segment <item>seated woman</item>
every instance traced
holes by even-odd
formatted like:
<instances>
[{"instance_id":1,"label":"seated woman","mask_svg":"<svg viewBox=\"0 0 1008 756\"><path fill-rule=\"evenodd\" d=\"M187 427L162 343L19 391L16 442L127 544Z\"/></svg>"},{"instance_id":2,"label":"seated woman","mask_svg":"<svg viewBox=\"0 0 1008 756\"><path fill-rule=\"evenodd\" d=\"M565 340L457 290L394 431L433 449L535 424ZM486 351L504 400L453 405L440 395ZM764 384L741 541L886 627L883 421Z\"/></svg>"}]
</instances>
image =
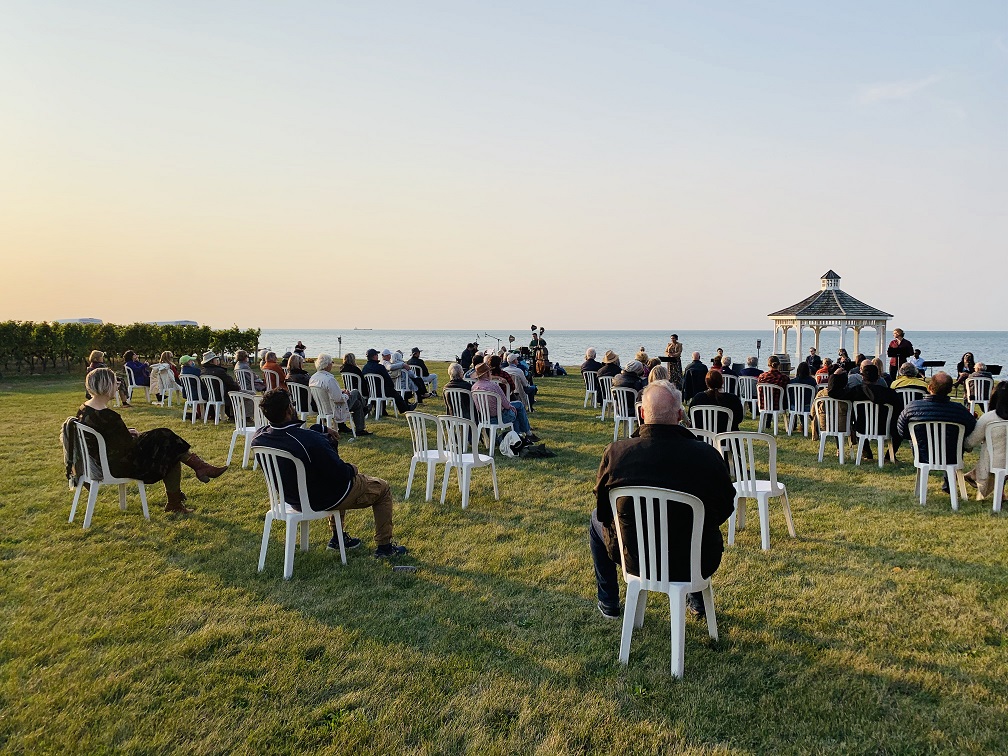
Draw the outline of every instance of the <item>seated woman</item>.
<instances>
[{"instance_id":1,"label":"seated woman","mask_svg":"<svg viewBox=\"0 0 1008 756\"><path fill-rule=\"evenodd\" d=\"M249 361L249 355L247 351L239 349L235 354L235 361L234 370L236 374L236 380L238 380L237 372L242 371L246 371L252 374L253 378L252 385L256 392L260 392L264 390L265 386L264 381L255 375L254 371Z\"/></svg>"},{"instance_id":2,"label":"seated woman","mask_svg":"<svg viewBox=\"0 0 1008 756\"><path fill-rule=\"evenodd\" d=\"M98 350L93 350L88 357L89 362L86 373L99 368L107 368L105 361L105 353ZM123 407L132 407L128 401L128 389L125 382L122 378L117 376L117 390ZM86 391L86 399L90 399L91 395Z\"/></svg>"},{"instance_id":3,"label":"seated woman","mask_svg":"<svg viewBox=\"0 0 1008 756\"><path fill-rule=\"evenodd\" d=\"M123 354L124 366L130 368L133 374L135 385L140 386L150 386L150 367L148 364L138 360L136 354L133 350L128 350Z\"/></svg>"},{"instance_id":4,"label":"seated woman","mask_svg":"<svg viewBox=\"0 0 1008 756\"><path fill-rule=\"evenodd\" d=\"M706 390L694 396L690 406L720 406L731 410L733 414L732 427L728 429L726 419L722 416L718 416L718 428L710 429L720 433L728 431L738 431L743 417L743 409L741 401L737 395L730 393L726 393L722 390L724 382L723 373L719 371L708 371L705 378Z\"/></svg>"},{"instance_id":5,"label":"seated woman","mask_svg":"<svg viewBox=\"0 0 1008 756\"><path fill-rule=\"evenodd\" d=\"M192 511L185 506L186 497L180 490L181 463L191 467L200 481L205 483L225 472L227 468L210 465L189 450L191 445L168 428L158 428L141 433L127 427L118 413L108 407L117 390L116 375L109 368L97 368L86 375L86 388L92 396L77 412L77 420L98 432L104 439L111 473L115 476L142 480L146 485L163 481L166 489L168 501L165 507L166 512L188 513Z\"/></svg>"},{"instance_id":6,"label":"seated woman","mask_svg":"<svg viewBox=\"0 0 1008 756\"><path fill-rule=\"evenodd\" d=\"M500 398L501 415L498 419L495 414L498 404L491 402L489 406L491 416L494 421L513 424L514 429L521 435L532 441L539 441L538 437L531 431L524 406L519 402L511 402L505 395L499 384L492 379L489 364L482 362L477 365L475 373L477 380L472 386L473 391L486 391L494 393Z\"/></svg>"},{"instance_id":7,"label":"seated woman","mask_svg":"<svg viewBox=\"0 0 1008 756\"><path fill-rule=\"evenodd\" d=\"M633 389L639 393L643 388L645 384L643 379L644 371L644 367L641 362L635 359L628 362L626 366L619 374L614 377L612 384L613 388L621 387Z\"/></svg>"},{"instance_id":8,"label":"seated woman","mask_svg":"<svg viewBox=\"0 0 1008 756\"><path fill-rule=\"evenodd\" d=\"M919 376L917 368L911 362L905 362L899 367L897 377L892 383L891 388L896 389L904 387L917 388L927 392L927 382Z\"/></svg>"},{"instance_id":9,"label":"seated woman","mask_svg":"<svg viewBox=\"0 0 1008 756\"><path fill-rule=\"evenodd\" d=\"M303 358L295 352L288 360L288 365L286 375L287 382L293 382L308 386L310 378L310 374L303 369Z\"/></svg>"},{"instance_id":10,"label":"seated woman","mask_svg":"<svg viewBox=\"0 0 1008 756\"><path fill-rule=\"evenodd\" d=\"M659 363L658 365L654 365L648 374L648 384L661 380L670 381L670 373L668 368L666 365Z\"/></svg>"},{"instance_id":11,"label":"seated woman","mask_svg":"<svg viewBox=\"0 0 1008 756\"><path fill-rule=\"evenodd\" d=\"M183 392L179 380L179 369L175 362L173 353L169 351L163 351L158 362L150 366L151 386L155 391L158 401L162 400L164 394L173 391Z\"/></svg>"},{"instance_id":12,"label":"seated woman","mask_svg":"<svg viewBox=\"0 0 1008 756\"><path fill-rule=\"evenodd\" d=\"M957 379L953 385L953 390L959 386L965 384L966 381L975 370L975 361L973 353L967 351L957 365Z\"/></svg>"},{"instance_id":13,"label":"seated woman","mask_svg":"<svg viewBox=\"0 0 1008 756\"><path fill-rule=\"evenodd\" d=\"M316 372L310 376L308 386L321 388L328 394L333 407L333 420L338 423L337 427L340 432L348 434L353 432L346 422L353 420L357 436L372 435L365 428L365 400L360 390L345 391L332 373L333 357L323 352L318 355L315 361ZM296 354L291 356L289 363L293 365L296 360L300 364L301 358ZM295 373L295 378L300 376Z\"/></svg>"},{"instance_id":14,"label":"seated woman","mask_svg":"<svg viewBox=\"0 0 1008 756\"><path fill-rule=\"evenodd\" d=\"M339 372L341 373L351 373L357 376L363 380L363 375L361 370L357 364L355 354L348 352L344 357Z\"/></svg>"},{"instance_id":15,"label":"seated woman","mask_svg":"<svg viewBox=\"0 0 1008 756\"><path fill-rule=\"evenodd\" d=\"M272 388L282 388L286 390L286 379L284 371L278 360L277 354L273 351L268 351L264 357L263 363L260 366L265 378L267 373L273 374L276 379L275 384Z\"/></svg>"},{"instance_id":16,"label":"seated woman","mask_svg":"<svg viewBox=\"0 0 1008 756\"><path fill-rule=\"evenodd\" d=\"M845 348L840 348L838 351L838 357L835 363L846 372L849 372L854 366L854 364Z\"/></svg>"},{"instance_id":17,"label":"seated woman","mask_svg":"<svg viewBox=\"0 0 1008 756\"><path fill-rule=\"evenodd\" d=\"M452 389L461 389L467 393L461 396L462 403L462 415L467 419L472 419L470 399L470 393L472 384L464 378L465 371L461 364L456 362L449 365L448 370L449 381L444 387L442 391L442 396L444 397L447 414L452 414L452 410L449 402L448 395L445 394L445 390Z\"/></svg>"},{"instance_id":18,"label":"seated woman","mask_svg":"<svg viewBox=\"0 0 1008 756\"><path fill-rule=\"evenodd\" d=\"M975 429L965 440L965 447L978 450L979 458L975 467L964 476L968 484L977 488L981 498L992 493L995 480L990 471L990 459L985 440L986 428L993 422L1008 420L1008 381L1002 381L997 384L990 397L989 410L978 419ZM993 434L995 459L1005 460L1004 434Z\"/></svg>"},{"instance_id":19,"label":"seated woman","mask_svg":"<svg viewBox=\"0 0 1008 756\"><path fill-rule=\"evenodd\" d=\"M815 379L811 377L810 368L807 362L802 361L796 366L795 373L795 378L791 380L789 384L798 384L807 385L813 388L813 396L818 390L818 385Z\"/></svg>"},{"instance_id":20,"label":"seated woman","mask_svg":"<svg viewBox=\"0 0 1008 756\"><path fill-rule=\"evenodd\" d=\"M848 390L848 374L839 368L831 375L826 387L822 388L816 395L815 399L829 398L841 400L845 400ZM824 427L826 420L825 410L821 403L816 402L813 406L814 410L811 436L813 440L817 440L820 427ZM847 404L842 404L839 409L838 416L840 427L845 427L847 422Z\"/></svg>"}]
</instances>

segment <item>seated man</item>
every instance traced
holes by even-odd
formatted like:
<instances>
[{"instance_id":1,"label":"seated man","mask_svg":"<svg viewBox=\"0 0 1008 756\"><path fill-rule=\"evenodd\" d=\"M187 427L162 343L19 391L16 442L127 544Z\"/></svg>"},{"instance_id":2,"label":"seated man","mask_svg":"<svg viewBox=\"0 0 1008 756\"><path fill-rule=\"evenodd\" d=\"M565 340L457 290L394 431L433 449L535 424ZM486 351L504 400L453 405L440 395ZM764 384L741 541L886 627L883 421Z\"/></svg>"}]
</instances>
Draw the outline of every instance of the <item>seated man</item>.
<instances>
[{"instance_id":1,"label":"seated man","mask_svg":"<svg viewBox=\"0 0 1008 756\"><path fill-rule=\"evenodd\" d=\"M683 379L682 400L688 403L697 394L705 390L705 377L708 370L700 358L700 354L697 350L692 353L692 360L686 367L683 374Z\"/></svg>"},{"instance_id":2,"label":"seated man","mask_svg":"<svg viewBox=\"0 0 1008 756\"><path fill-rule=\"evenodd\" d=\"M496 404L491 401L489 407L492 420L497 422L512 423L516 432L534 442L539 440L537 436L532 433L524 406L519 401L511 402L497 382L491 379L491 369L485 360L477 365L475 373L477 380L472 386L472 391L488 391L496 394L501 400L501 415L498 419L495 413L497 408ZM479 420L475 416L473 420Z\"/></svg>"},{"instance_id":3,"label":"seated man","mask_svg":"<svg viewBox=\"0 0 1008 756\"><path fill-rule=\"evenodd\" d=\"M437 374L430 372L424 360L420 358L421 351L419 347L413 347L411 351L411 357L406 363L419 369L421 379L426 386L430 386L429 395L437 396L437 390L438 378Z\"/></svg>"},{"instance_id":4,"label":"seated man","mask_svg":"<svg viewBox=\"0 0 1008 756\"><path fill-rule=\"evenodd\" d=\"M597 584L598 608L604 617L618 620L620 612L617 566L622 562L630 574L639 574L636 538L632 535L624 541L625 550L621 555L609 493L610 489L621 486L657 486L695 495L704 503L705 513L702 537L701 570L703 577L711 576L720 564L723 548L720 525L727 521L734 509L735 491L724 460L717 450L697 439L680 424L684 414L679 391L669 382L659 381L646 386L643 395L644 423L637 438L621 439L608 445L603 453L595 485L596 508L591 514L589 537ZM677 566L671 573L672 580L687 580L692 517L688 510L674 509L668 524L670 539L669 557ZM624 535L635 533L633 509L616 502ZM702 616L704 612L702 597L698 593L687 596L691 612Z\"/></svg>"},{"instance_id":5,"label":"seated man","mask_svg":"<svg viewBox=\"0 0 1008 756\"><path fill-rule=\"evenodd\" d=\"M529 383L526 374L518 365L520 357L518 353L513 352L507 355L507 366L503 368L503 372L507 373L513 379L519 399L524 403L527 402L528 411L532 412L535 399L538 389L537 385Z\"/></svg>"},{"instance_id":6,"label":"seated man","mask_svg":"<svg viewBox=\"0 0 1008 756\"><path fill-rule=\"evenodd\" d=\"M897 377L892 383L891 388L896 389L904 387L918 388L927 391L927 381L920 377L918 369L909 361L899 367Z\"/></svg>"},{"instance_id":7,"label":"seated man","mask_svg":"<svg viewBox=\"0 0 1008 756\"><path fill-rule=\"evenodd\" d=\"M768 370L761 374L757 379L757 384L773 384L779 386L782 390L780 394L774 394L774 407L770 408L764 408L762 405L762 397L760 397L760 409L780 409L786 408L787 397L786 394L786 387L790 381L789 376L780 371L780 360L775 356L771 355L768 359Z\"/></svg>"},{"instance_id":8,"label":"seated man","mask_svg":"<svg viewBox=\"0 0 1008 756\"><path fill-rule=\"evenodd\" d=\"M417 404L422 404L423 399L426 395L426 390L422 381L418 379L408 370L401 351L392 352L386 348L382 352L382 365L388 372L397 388L401 385L404 370L407 376L406 381L406 393L413 394Z\"/></svg>"},{"instance_id":9,"label":"seated man","mask_svg":"<svg viewBox=\"0 0 1008 756\"><path fill-rule=\"evenodd\" d=\"M625 388L630 388L639 393L643 388L645 384L644 377L644 365L638 360L635 359L628 362L623 371L613 378L612 388L620 387Z\"/></svg>"},{"instance_id":10,"label":"seated man","mask_svg":"<svg viewBox=\"0 0 1008 756\"><path fill-rule=\"evenodd\" d=\"M862 382L852 385L848 384L845 400L853 402L866 401L879 405L889 405L889 424L887 428L878 430L889 433L892 440L894 456L898 450L902 439L897 431L898 410L902 409L902 402L894 390L877 382L880 376L878 366L868 361L861 369ZM852 433L866 433L866 419L863 412L855 410L853 421L851 425ZM863 459L874 459L870 444L866 444ZM852 435L852 441L856 438Z\"/></svg>"},{"instance_id":11,"label":"seated man","mask_svg":"<svg viewBox=\"0 0 1008 756\"><path fill-rule=\"evenodd\" d=\"M618 354L611 350L607 350L603 358L602 365L598 371L598 377L614 377L622 371ZM601 392L599 396L601 400Z\"/></svg>"},{"instance_id":12,"label":"seated man","mask_svg":"<svg viewBox=\"0 0 1008 756\"><path fill-rule=\"evenodd\" d=\"M235 379L220 363L220 358L212 350L203 354L202 363L202 374L217 377L222 381L224 389L224 396L219 398L224 402L224 411L230 421L234 421L234 414L229 397L231 392L240 392L241 388Z\"/></svg>"},{"instance_id":13,"label":"seated man","mask_svg":"<svg viewBox=\"0 0 1008 756\"><path fill-rule=\"evenodd\" d=\"M386 481L361 474L354 465L344 462L338 454L338 432L317 424L306 430L298 419L288 391L276 388L262 397L260 406L269 424L257 431L252 440L252 446L264 446L289 452L304 464L309 502L314 511L338 511L345 525L346 510L372 508L375 522L376 557L397 557L406 554L407 549L392 542L392 518L393 502L389 485ZM289 464L279 466L285 493L291 506L300 510L302 502L291 501L289 497L297 498L298 487L293 467ZM339 549L335 518L330 517L333 538L328 545L329 549ZM351 549L360 545L361 541L343 532L344 545Z\"/></svg>"},{"instance_id":14,"label":"seated man","mask_svg":"<svg viewBox=\"0 0 1008 756\"><path fill-rule=\"evenodd\" d=\"M916 368L918 372L922 373L925 369L924 359L921 355L921 349L914 349L913 358L908 361Z\"/></svg>"},{"instance_id":15,"label":"seated man","mask_svg":"<svg viewBox=\"0 0 1008 756\"><path fill-rule=\"evenodd\" d=\"M370 397L370 385L365 376L372 374L380 375L383 386L385 396L393 400L399 412L414 410L417 404L410 403L399 393L391 376L388 371L379 361L379 352L371 348L367 352L367 361L361 372L363 379L362 388L366 397Z\"/></svg>"},{"instance_id":16,"label":"seated man","mask_svg":"<svg viewBox=\"0 0 1008 756\"><path fill-rule=\"evenodd\" d=\"M746 360L746 367L740 371L740 376L753 377L759 377L762 372L758 367L758 359L754 356L749 356Z\"/></svg>"},{"instance_id":17,"label":"seated man","mask_svg":"<svg viewBox=\"0 0 1008 756\"><path fill-rule=\"evenodd\" d=\"M365 414L364 399L360 391L354 389L351 393L342 389L332 372L333 359L328 353L320 353L315 361L316 372L308 379L308 387L320 387L328 394L333 405L334 414L333 418L338 424L338 431L349 434L353 431L345 423L352 418L354 422L357 436L372 435L365 427Z\"/></svg>"}]
</instances>

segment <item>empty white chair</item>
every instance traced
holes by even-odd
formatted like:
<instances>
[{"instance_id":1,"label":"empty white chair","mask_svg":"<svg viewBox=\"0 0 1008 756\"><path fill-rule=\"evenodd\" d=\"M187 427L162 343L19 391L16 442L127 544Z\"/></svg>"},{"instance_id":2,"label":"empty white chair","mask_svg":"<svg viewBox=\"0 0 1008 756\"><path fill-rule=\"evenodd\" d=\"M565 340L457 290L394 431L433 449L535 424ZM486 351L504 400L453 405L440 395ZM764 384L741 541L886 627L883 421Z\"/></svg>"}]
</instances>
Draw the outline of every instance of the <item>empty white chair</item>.
<instances>
[{"instance_id":1,"label":"empty white chair","mask_svg":"<svg viewBox=\"0 0 1008 756\"><path fill-rule=\"evenodd\" d=\"M702 592L709 636L716 641L718 637L711 580L702 576L701 569L702 536L705 512L702 501L694 495L657 487L616 487L609 492L621 553L625 553L626 542L636 542L640 575L629 574L624 564L621 569L627 587L619 656L621 664L628 664L633 629L642 627L649 591L669 595L671 630L671 675L682 678L684 670L685 616L687 593ZM692 511L692 528L690 536L689 579L674 581L670 572L670 537L668 522L673 507L689 507ZM623 533L616 503L619 498L632 498L636 532Z\"/></svg>"},{"instance_id":2,"label":"empty white chair","mask_svg":"<svg viewBox=\"0 0 1008 756\"><path fill-rule=\"evenodd\" d=\"M739 376L738 383L739 396L743 406L743 415L746 408L750 408L751 417L755 420L758 416L757 378L753 376Z\"/></svg>"},{"instance_id":3,"label":"empty white chair","mask_svg":"<svg viewBox=\"0 0 1008 756\"><path fill-rule=\"evenodd\" d=\"M734 545L736 529L741 530L745 528L746 500L757 499L763 550L768 550L770 543L769 520L769 498L783 497L784 513L789 535L796 537L786 486L778 481L776 467L776 440L767 434L757 433L733 432L718 435L718 440L730 450L728 456L732 468L736 493L736 507L729 520L728 545ZM765 443L768 447L768 479L758 478L755 449Z\"/></svg>"},{"instance_id":4,"label":"empty white chair","mask_svg":"<svg viewBox=\"0 0 1008 756\"><path fill-rule=\"evenodd\" d=\"M448 457L445 447L443 428L436 416L418 412L406 412L405 416L409 426L413 448L409 474L404 498L409 499L415 471L417 464L424 464L427 469L426 490L425 501L431 501L436 477L436 465L441 464L447 464ZM429 443L428 424L434 426L436 433L436 447L432 449Z\"/></svg>"},{"instance_id":5,"label":"empty white chair","mask_svg":"<svg viewBox=\"0 0 1008 756\"><path fill-rule=\"evenodd\" d=\"M83 486L88 485L89 493L85 514L83 529L89 529L99 489L103 485L117 485L119 489L120 511L126 511L126 487L128 483L137 483L143 515L149 522L149 514L144 483L140 480L114 477L110 472L105 442L100 433L80 422L75 422L77 442L85 468L77 484L68 522L73 522Z\"/></svg>"},{"instance_id":6,"label":"empty white chair","mask_svg":"<svg viewBox=\"0 0 1008 756\"><path fill-rule=\"evenodd\" d=\"M202 397L201 391L202 383L199 376L181 374L180 379L184 388L185 400L183 407L182 419L185 420L187 412L191 412L192 425L195 424L198 411L201 407L205 409L206 402Z\"/></svg>"},{"instance_id":7,"label":"empty white chair","mask_svg":"<svg viewBox=\"0 0 1008 756\"><path fill-rule=\"evenodd\" d=\"M343 372L341 375L344 389L350 394L354 390L360 391L363 396L362 384L361 377L352 372Z\"/></svg>"},{"instance_id":8,"label":"empty white chair","mask_svg":"<svg viewBox=\"0 0 1008 756\"><path fill-rule=\"evenodd\" d=\"M276 520L284 522L286 528L283 578L288 579L292 577L295 546L300 528L300 546L303 552L308 549L308 525L310 521L334 516L341 560L345 566L346 558L341 517L337 509L318 511L311 510L307 489L305 469L303 462L286 451L256 445L252 450L256 461L263 469L270 501L270 507L265 516L258 571L264 571L267 550L272 523ZM281 465L292 465L296 475L296 491L285 491L280 469ZM299 510L289 503L295 500Z\"/></svg>"},{"instance_id":9,"label":"empty white chair","mask_svg":"<svg viewBox=\"0 0 1008 756\"><path fill-rule=\"evenodd\" d=\"M788 404L788 423L787 432L789 436L792 435L797 420L801 420L805 437L809 435L811 420L812 406L814 399L815 391L811 386L804 384L789 384L787 388Z\"/></svg>"},{"instance_id":10,"label":"empty white chair","mask_svg":"<svg viewBox=\"0 0 1008 756\"><path fill-rule=\"evenodd\" d=\"M137 384L133 370L128 366L124 366L127 380L128 401L133 402L133 394L134 390L140 390L144 392L146 401L150 403L150 390L149 386L143 386Z\"/></svg>"},{"instance_id":11,"label":"empty white chair","mask_svg":"<svg viewBox=\"0 0 1008 756\"><path fill-rule=\"evenodd\" d=\"M637 399L637 391L631 388L613 386L611 392L613 405L614 429L613 441L616 441L621 427L625 425L627 438L631 437L637 422L637 414L635 406Z\"/></svg>"},{"instance_id":12,"label":"empty white chair","mask_svg":"<svg viewBox=\"0 0 1008 756\"><path fill-rule=\"evenodd\" d=\"M252 437L259 428L265 425L264 421L260 423L262 416L258 409L258 401L255 393L245 392L230 392L229 397L234 415L235 429L232 435L226 464L230 465L237 440L240 438L244 438L244 448L241 468L245 468L249 461ZM250 413L249 408L256 408ZM256 464L253 460L253 470Z\"/></svg>"},{"instance_id":13,"label":"empty white chair","mask_svg":"<svg viewBox=\"0 0 1008 756\"><path fill-rule=\"evenodd\" d=\"M917 469L916 484L919 501L922 506L926 504L929 473L936 470L943 472L948 476L952 509L958 511L957 484L964 498L968 496L962 470L963 464L963 444L965 437L965 426L957 423L931 421L927 422L910 422L909 433L914 453L914 465ZM927 461L922 460L926 453Z\"/></svg>"},{"instance_id":14,"label":"empty white chair","mask_svg":"<svg viewBox=\"0 0 1008 756\"><path fill-rule=\"evenodd\" d=\"M208 396L205 402L205 408L203 421L205 425L208 418L210 408L213 407L215 416L215 425L219 425L221 413L224 411L226 393L223 382L219 377L208 375L204 375L200 377L207 389Z\"/></svg>"},{"instance_id":15,"label":"empty white chair","mask_svg":"<svg viewBox=\"0 0 1008 756\"><path fill-rule=\"evenodd\" d=\"M778 418L787 410L783 388L775 384L765 383L757 383L757 392L760 408L760 413L757 426L758 430L762 432L764 424L769 428L769 418L772 417L773 423L773 432L776 437L778 433Z\"/></svg>"},{"instance_id":16,"label":"empty white chair","mask_svg":"<svg viewBox=\"0 0 1008 756\"><path fill-rule=\"evenodd\" d=\"M369 393L367 403L375 406L375 416L376 420L381 419L382 409L385 408L387 414L387 405L391 404L395 417L398 418L398 410L394 397L386 396L383 376L376 374L370 373L364 376L367 381Z\"/></svg>"},{"instance_id":17,"label":"empty white chair","mask_svg":"<svg viewBox=\"0 0 1008 756\"><path fill-rule=\"evenodd\" d=\"M271 370L263 370L264 386L264 393L275 389L279 387L279 379L277 373Z\"/></svg>"},{"instance_id":18,"label":"empty white chair","mask_svg":"<svg viewBox=\"0 0 1008 756\"><path fill-rule=\"evenodd\" d=\"M295 411L302 422L306 422L308 418L312 414L311 405L311 396L308 385L306 385L291 381L287 385L292 398Z\"/></svg>"},{"instance_id":19,"label":"empty white chair","mask_svg":"<svg viewBox=\"0 0 1008 756\"><path fill-rule=\"evenodd\" d=\"M456 388L444 388L443 394L449 414L456 417L466 417L467 409L470 416L471 414L471 391L466 389Z\"/></svg>"},{"instance_id":20,"label":"empty white chair","mask_svg":"<svg viewBox=\"0 0 1008 756\"><path fill-rule=\"evenodd\" d=\"M236 370L234 373L236 380L242 391L242 392L254 394L256 393L255 386L255 378L253 372L250 370Z\"/></svg>"},{"instance_id":21,"label":"empty white chair","mask_svg":"<svg viewBox=\"0 0 1008 756\"><path fill-rule=\"evenodd\" d=\"M979 406L983 412L987 412L993 385L993 379L981 376L972 376L967 379L965 384L966 392L966 397L969 407L970 412L974 412L975 408Z\"/></svg>"},{"instance_id":22,"label":"empty white chair","mask_svg":"<svg viewBox=\"0 0 1008 756\"><path fill-rule=\"evenodd\" d=\"M612 388L613 376L599 376L598 381L602 393L601 402L601 414L600 419L604 421L607 406L613 405L612 392Z\"/></svg>"},{"instance_id":23,"label":"empty white chair","mask_svg":"<svg viewBox=\"0 0 1008 756\"><path fill-rule=\"evenodd\" d=\"M877 442L878 460L878 465L881 469L884 464L884 448L887 444L891 462L895 462L895 453L889 430L894 408L888 404L878 404L868 401L854 401L852 407L855 417L855 425L860 424L860 420L864 419L864 432L854 431L858 441L855 465L859 466L862 460L864 445L873 442Z\"/></svg>"},{"instance_id":24,"label":"empty white chair","mask_svg":"<svg viewBox=\"0 0 1008 756\"><path fill-rule=\"evenodd\" d=\"M690 422L693 429L703 429L718 433L732 430L734 421L734 412L729 408L716 405L695 405L689 409Z\"/></svg>"},{"instance_id":25,"label":"empty white chair","mask_svg":"<svg viewBox=\"0 0 1008 756\"><path fill-rule=\"evenodd\" d=\"M827 397L820 397L814 402L813 410L823 421L819 429L820 441L818 461L823 462L826 441L828 437L835 437L838 444L839 463L844 465L845 447L850 434L851 408L851 402L844 400L839 400Z\"/></svg>"},{"instance_id":26,"label":"empty white chair","mask_svg":"<svg viewBox=\"0 0 1008 756\"><path fill-rule=\"evenodd\" d=\"M497 431L500 431L502 437L509 431L513 429L513 424L509 422L503 422L501 418L503 405L500 396L494 392L483 390L473 390L471 394L472 406L474 410L474 418L478 424L479 438L484 439L483 431L486 431L489 440L488 451L492 457L496 450L495 440ZM478 443L474 442L474 449L478 449Z\"/></svg>"},{"instance_id":27,"label":"empty white chair","mask_svg":"<svg viewBox=\"0 0 1008 756\"><path fill-rule=\"evenodd\" d=\"M462 497L462 509L467 508L469 499L472 475L472 470L480 467L489 466L491 470L495 500L499 500L499 495L495 464L493 456L480 454L475 440L479 432L475 423L468 419L444 415L437 417L445 443L445 449L447 456L442 489L441 504L445 502L447 488L451 470L456 470L460 492Z\"/></svg>"},{"instance_id":28,"label":"empty white chair","mask_svg":"<svg viewBox=\"0 0 1008 756\"><path fill-rule=\"evenodd\" d=\"M586 371L581 374L585 384L585 392L584 407L587 408L589 400L591 400L593 409L598 406L598 396L596 388L598 376L596 371Z\"/></svg>"},{"instance_id":29,"label":"empty white chair","mask_svg":"<svg viewBox=\"0 0 1008 756\"><path fill-rule=\"evenodd\" d=\"M1002 508L1003 491L1006 477L1008 473L1008 420L990 422L985 430L985 446L989 461L990 473L994 476L993 513L999 513ZM999 457L996 453L994 446L996 439L1004 452Z\"/></svg>"}]
</instances>

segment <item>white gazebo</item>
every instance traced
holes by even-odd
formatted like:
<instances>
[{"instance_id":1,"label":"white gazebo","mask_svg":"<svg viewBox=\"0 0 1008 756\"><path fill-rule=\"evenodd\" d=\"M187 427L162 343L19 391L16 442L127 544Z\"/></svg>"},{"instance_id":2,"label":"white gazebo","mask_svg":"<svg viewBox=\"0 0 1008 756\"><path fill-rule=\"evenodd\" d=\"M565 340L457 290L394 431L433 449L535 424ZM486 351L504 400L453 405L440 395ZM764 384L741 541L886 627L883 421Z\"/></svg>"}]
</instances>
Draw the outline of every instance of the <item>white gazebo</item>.
<instances>
[{"instance_id":1,"label":"white gazebo","mask_svg":"<svg viewBox=\"0 0 1008 756\"><path fill-rule=\"evenodd\" d=\"M808 328L814 332L814 345L818 352L820 345L820 333L825 328L838 328L840 332L840 347L846 348L847 330L853 331L853 345L852 356L860 352L860 333L863 328L872 328L875 332L875 356L885 355L885 341L887 333L887 321L894 316L859 301L839 288L840 277L832 269L821 277L821 287L819 291L794 305L768 315L774 323L774 353L788 354L788 332L793 328L796 332L796 363L804 360L802 341L803 329Z\"/></svg>"}]
</instances>

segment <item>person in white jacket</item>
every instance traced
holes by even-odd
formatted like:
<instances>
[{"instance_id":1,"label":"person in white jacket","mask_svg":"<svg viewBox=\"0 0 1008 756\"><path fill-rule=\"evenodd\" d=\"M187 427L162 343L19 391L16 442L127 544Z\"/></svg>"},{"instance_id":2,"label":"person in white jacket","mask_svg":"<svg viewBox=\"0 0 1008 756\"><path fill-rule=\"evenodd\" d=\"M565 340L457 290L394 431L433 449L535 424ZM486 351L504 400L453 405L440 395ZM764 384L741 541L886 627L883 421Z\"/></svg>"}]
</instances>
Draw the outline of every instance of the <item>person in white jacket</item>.
<instances>
[{"instance_id":1,"label":"person in white jacket","mask_svg":"<svg viewBox=\"0 0 1008 756\"><path fill-rule=\"evenodd\" d=\"M309 388L314 387L322 388L328 393L334 409L333 418L338 424L338 431L349 434L353 433L345 423L353 418L357 436L372 435L365 428L365 403L360 391L355 389L351 392L347 392L341 388L336 377L332 373L333 358L329 354L321 353L316 359L315 365L316 371L309 380Z\"/></svg>"},{"instance_id":2,"label":"person in white jacket","mask_svg":"<svg viewBox=\"0 0 1008 756\"><path fill-rule=\"evenodd\" d=\"M987 428L991 423L1008 420L1008 382L1000 381L990 396L989 410L978 419L975 428L965 440L965 447L978 450L979 458L975 468L964 476L968 483L977 487L979 495L984 498L993 492L995 479L991 473L990 456L985 440ZM1005 433L992 433L994 458L1003 464L1006 457Z\"/></svg>"}]
</instances>

